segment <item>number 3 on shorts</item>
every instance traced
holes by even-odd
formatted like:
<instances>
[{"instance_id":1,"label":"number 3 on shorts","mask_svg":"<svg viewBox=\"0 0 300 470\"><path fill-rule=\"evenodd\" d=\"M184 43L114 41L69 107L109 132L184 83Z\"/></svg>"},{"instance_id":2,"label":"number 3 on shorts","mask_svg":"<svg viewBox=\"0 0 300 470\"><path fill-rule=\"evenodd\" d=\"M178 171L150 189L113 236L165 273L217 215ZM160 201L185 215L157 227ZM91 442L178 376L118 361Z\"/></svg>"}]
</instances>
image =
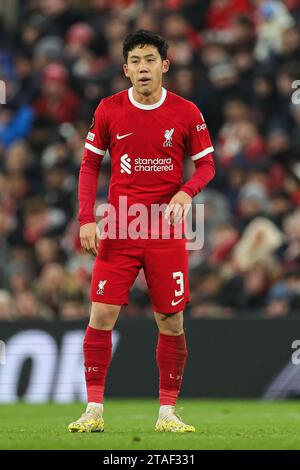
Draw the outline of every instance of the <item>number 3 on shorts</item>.
<instances>
[{"instance_id":1,"label":"number 3 on shorts","mask_svg":"<svg viewBox=\"0 0 300 470\"><path fill-rule=\"evenodd\" d=\"M173 272L173 279L175 279L177 284L180 286L179 290L175 290L175 295L176 297L180 296L184 294L184 279L183 272L179 271L177 272Z\"/></svg>"}]
</instances>

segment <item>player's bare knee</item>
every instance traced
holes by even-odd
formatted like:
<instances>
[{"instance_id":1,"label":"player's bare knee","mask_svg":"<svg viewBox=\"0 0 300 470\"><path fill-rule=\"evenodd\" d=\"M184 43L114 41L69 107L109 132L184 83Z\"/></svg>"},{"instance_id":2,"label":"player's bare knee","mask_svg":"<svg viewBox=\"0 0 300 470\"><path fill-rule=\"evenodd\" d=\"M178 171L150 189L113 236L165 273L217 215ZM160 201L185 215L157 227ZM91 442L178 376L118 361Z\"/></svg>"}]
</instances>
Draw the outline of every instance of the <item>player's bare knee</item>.
<instances>
[{"instance_id":1,"label":"player's bare knee","mask_svg":"<svg viewBox=\"0 0 300 470\"><path fill-rule=\"evenodd\" d=\"M183 324L182 326L181 322L175 323L170 322L169 324L158 325L159 329L160 332L167 335L176 336L182 335L184 331L183 328Z\"/></svg>"},{"instance_id":2,"label":"player's bare knee","mask_svg":"<svg viewBox=\"0 0 300 470\"><path fill-rule=\"evenodd\" d=\"M183 317L182 312L177 312L179 313L171 314L156 314L155 316L158 327L160 332L163 334L175 336L179 336L179 335L183 334L184 330L183 329Z\"/></svg>"},{"instance_id":3,"label":"player's bare knee","mask_svg":"<svg viewBox=\"0 0 300 470\"><path fill-rule=\"evenodd\" d=\"M100 329L112 329L114 326L119 314L120 308L121 307L107 304L93 302L92 304L90 321L90 325Z\"/></svg>"},{"instance_id":4,"label":"player's bare knee","mask_svg":"<svg viewBox=\"0 0 300 470\"><path fill-rule=\"evenodd\" d=\"M183 328L175 328L169 327L171 328L159 328L160 333L171 336L179 336L179 335L183 334L184 331Z\"/></svg>"}]
</instances>

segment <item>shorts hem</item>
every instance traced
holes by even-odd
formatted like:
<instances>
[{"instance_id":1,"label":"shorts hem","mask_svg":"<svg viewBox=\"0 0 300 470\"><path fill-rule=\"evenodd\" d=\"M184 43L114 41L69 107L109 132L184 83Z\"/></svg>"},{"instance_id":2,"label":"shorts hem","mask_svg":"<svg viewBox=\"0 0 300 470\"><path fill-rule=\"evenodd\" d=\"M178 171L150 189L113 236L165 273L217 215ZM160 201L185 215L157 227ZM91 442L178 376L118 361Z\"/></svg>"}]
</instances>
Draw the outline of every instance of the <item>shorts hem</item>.
<instances>
[{"instance_id":1,"label":"shorts hem","mask_svg":"<svg viewBox=\"0 0 300 470\"><path fill-rule=\"evenodd\" d=\"M177 308L173 307L171 307L167 309L163 308L159 308L156 306L152 305L153 310L158 313L165 314L165 315L177 313L181 311L185 311L184 310L186 306L186 303L180 307L178 306Z\"/></svg>"},{"instance_id":2,"label":"shorts hem","mask_svg":"<svg viewBox=\"0 0 300 470\"><path fill-rule=\"evenodd\" d=\"M108 304L115 305L120 305L120 306L124 305L128 305L128 301L122 301L114 299L108 298L102 299L98 299L100 298L95 299L92 297L90 297L90 301L92 302Z\"/></svg>"}]
</instances>

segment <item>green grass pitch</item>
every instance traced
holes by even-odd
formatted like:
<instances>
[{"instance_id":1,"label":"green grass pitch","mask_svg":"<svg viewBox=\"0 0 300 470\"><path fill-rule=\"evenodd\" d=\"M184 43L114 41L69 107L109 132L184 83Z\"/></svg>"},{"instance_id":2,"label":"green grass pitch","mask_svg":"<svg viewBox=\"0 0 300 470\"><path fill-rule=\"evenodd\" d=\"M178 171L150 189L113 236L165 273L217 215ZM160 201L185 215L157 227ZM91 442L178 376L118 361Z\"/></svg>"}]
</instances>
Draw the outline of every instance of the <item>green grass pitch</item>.
<instances>
[{"instance_id":1,"label":"green grass pitch","mask_svg":"<svg viewBox=\"0 0 300 470\"><path fill-rule=\"evenodd\" d=\"M155 433L154 428L158 406L156 400L135 399L137 400L105 400L105 433L73 434L67 431L67 425L82 413L85 406L81 404L62 405L54 404L32 405L22 403L7 405L0 405L0 449L70 449L135 450L139 449L152 450L164 450L237 449L300 449L300 409L298 401L276 402L220 400L181 400L177 407L185 422L196 426L196 434L167 434Z\"/></svg>"}]
</instances>

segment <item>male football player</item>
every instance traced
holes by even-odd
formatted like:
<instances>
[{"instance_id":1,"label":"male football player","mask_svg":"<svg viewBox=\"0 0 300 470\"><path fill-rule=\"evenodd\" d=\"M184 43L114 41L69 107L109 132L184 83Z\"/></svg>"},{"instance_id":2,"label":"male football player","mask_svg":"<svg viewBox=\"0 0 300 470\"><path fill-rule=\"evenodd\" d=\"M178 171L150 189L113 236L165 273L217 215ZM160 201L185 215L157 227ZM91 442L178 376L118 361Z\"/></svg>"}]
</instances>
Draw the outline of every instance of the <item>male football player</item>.
<instances>
[{"instance_id":1,"label":"male football player","mask_svg":"<svg viewBox=\"0 0 300 470\"><path fill-rule=\"evenodd\" d=\"M141 30L127 36L123 46L125 76L130 79L132 87L102 100L96 110L90 131L87 135L79 179L79 215L81 244L83 249L96 257L91 284L91 314L83 345L88 406L83 415L69 426L70 432L92 432L104 430L103 411L103 400L106 376L112 353L112 332L122 305L128 303L129 291L139 272L143 267L158 329L158 339L156 356L159 373L159 398L160 406L155 429L161 432L195 432L195 427L184 423L174 410L180 389L187 355L186 343L183 327L183 310L189 298L188 275L188 259L185 238L163 238L159 232L155 237L135 239L118 235L99 240L94 213L98 175L104 154L109 150L112 171L109 192L109 202L118 212L121 197L126 197L128 207L140 203L149 208L155 204L166 204L165 217L171 227L182 223L192 199L214 177L215 171L212 155L213 149L207 128L200 111L193 103L163 88L162 79L171 64L167 58L167 42L160 36L150 31ZM194 161L195 171L191 179L183 183L183 162L186 155ZM124 229L123 216L116 215L118 227Z\"/></svg>"}]
</instances>

